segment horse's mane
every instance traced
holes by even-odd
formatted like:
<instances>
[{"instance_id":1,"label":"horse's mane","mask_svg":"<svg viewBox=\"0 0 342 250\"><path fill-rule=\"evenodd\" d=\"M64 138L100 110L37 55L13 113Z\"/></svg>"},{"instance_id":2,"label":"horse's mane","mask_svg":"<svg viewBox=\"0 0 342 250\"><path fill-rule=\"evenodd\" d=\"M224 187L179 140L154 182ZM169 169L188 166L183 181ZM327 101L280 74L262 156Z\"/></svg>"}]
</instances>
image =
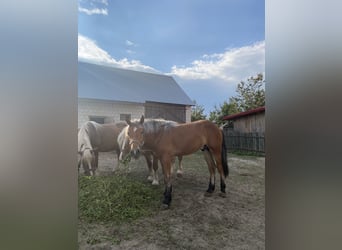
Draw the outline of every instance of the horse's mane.
<instances>
[{"instance_id":1,"label":"horse's mane","mask_svg":"<svg viewBox=\"0 0 342 250\"><path fill-rule=\"evenodd\" d=\"M143 122L145 133L154 133L164 131L166 131L173 127L177 126L178 123L174 121L161 119L145 119L144 124Z\"/></svg>"},{"instance_id":2,"label":"horse's mane","mask_svg":"<svg viewBox=\"0 0 342 250\"><path fill-rule=\"evenodd\" d=\"M147 118L149 119L145 119L143 124L144 128L144 132L148 134L157 133L162 131L166 131L171 128L177 125L178 123L174 121L162 119L151 119ZM118 136L117 141L121 150L126 145L127 141L127 134L128 128L129 126L124 127ZM130 122L136 124L140 123L140 119L135 119Z\"/></svg>"},{"instance_id":3,"label":"horse's mane","mask_svg":"<svg viewBox=\"0 0 342 250\"><path fill-rule=\"evenodd\" d=\"M95 129L95 125L94 122L90 121L87 121L87 122L83 124L79 130L78 135L78 152L83 151L82 149L86 147L88 147L92 148L92 146L90 140L90 130Z\"/></svg>"},{"instance_id":4,"label":"horse's mane","mask_svg":"<svg viewBox=\"0 0 342 250\"><path fill-rule=\"evenodd\" d=\"M119 134L117 138L117 141L119 145L120 150L122 150L122 148L125 144L126 139L126 135L128 127L126 124L126 127L123 128Z\"/></svg>"}]
</instances>

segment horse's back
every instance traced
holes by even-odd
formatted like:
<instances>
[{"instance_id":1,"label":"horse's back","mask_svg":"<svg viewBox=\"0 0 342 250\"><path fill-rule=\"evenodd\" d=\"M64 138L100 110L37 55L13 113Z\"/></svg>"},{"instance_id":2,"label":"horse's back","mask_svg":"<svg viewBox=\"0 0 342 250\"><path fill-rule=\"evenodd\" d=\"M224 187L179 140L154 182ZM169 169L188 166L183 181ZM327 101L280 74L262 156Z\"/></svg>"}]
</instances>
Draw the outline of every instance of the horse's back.
<instances>
[{"instance_id":1,"label":"horse's back","mask_svg":"<svg viewBox=\"0 0 342 250\"><path fill-rule=\"evenodd\" d=\"M102 135L102 137L106 137L112 139L114 138L116 140L119 134L122 130L123 128L127 126L127 123L123 122L120 122L116 123L102 124L102 125L99 129L99 130Z\"/></svg>"},{"instance_id":2,"label":"horse's back","mask_svg":"<svg viewBox=\"0 0 342 250\"><path fill-rule=\"evenodd\" d=\"M127 123L123 122L120 122L116 123L102 124L102 126L99 126L98 129L99 134L101 143L100 142L99 149L102 151L106 151L117 150L119 149L117 141L118 136L122 130L123 128L127 126Z\"/></svg>"},{"instance_id":3,"label":"horse's back","mask_svg":"<svg viewBox=\"0 0 342 250\"><path fill-rule=\"evenodd\" d=\"M205 120L200 120L195 122L179 124L163 132L158 142L158 146L161 151L169 152L174 155L186 155L191 154L199 149L203 148L206 145L213 147L221 143L221 134L218 127L213 123L209 121Z\"/></svg>"},{"instance_id":4,"label":"horse's back","mask_svg":"<svg viewBox=\"0 0 342 250\"><path fill-rule=\"evenodd\" d=\"M87 120L78 130L78 150L80 151L83 145L83 147L86 147L91 148L93 143L90 135L91 134L93 133L94 127L92 123L88 121Z\"/></svg>"},{"instance_id":5,"label":"horse's back","mask_svg":"<svg viewBox=\"0 0 342 250\"><path fill-rule=\"evenodd\" d=\"M197 124L199 133L206 135L206 136L209 141L214 140L216 143L217 139L218 141L222 140L222 130L214 123L208 120L198 120L200 121L196 122L195 123L196 126Z\"/></svg>"},{"instance_id":6,"label":"horse's back","mask_svg":"<svg viewBox=\"0 0 342 250\"><path fill-rule=\"evenodd\" d=\"M181 130L185 131L191 135L194 134L208 134L208 136L211 134L215 133L215 134L220 132L220 130L217 125L210 121L206 120L200 120L192 122L180 124L175 127L177 131L178 130L181 131Z\"/></svg>"}]
</instances>

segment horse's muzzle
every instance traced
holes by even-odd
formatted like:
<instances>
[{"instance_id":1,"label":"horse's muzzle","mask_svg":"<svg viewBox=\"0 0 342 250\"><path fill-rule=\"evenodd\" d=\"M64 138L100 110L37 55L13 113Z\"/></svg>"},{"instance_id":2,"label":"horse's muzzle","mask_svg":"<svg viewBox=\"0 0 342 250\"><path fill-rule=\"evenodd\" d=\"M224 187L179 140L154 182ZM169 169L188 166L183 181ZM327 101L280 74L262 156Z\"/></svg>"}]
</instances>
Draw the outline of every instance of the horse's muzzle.
<instances>
[{"instance_id":1,"label":"horse's muzzle","mask_svg":"<svg viewBox=\"0 0 342 250\"><path fill-rule=\"evenodd\" d=\"M140 154L140 150L138 149L134 150L131 151L131 156L135 159L139 158Z\"/></svg>"}]
</instances>

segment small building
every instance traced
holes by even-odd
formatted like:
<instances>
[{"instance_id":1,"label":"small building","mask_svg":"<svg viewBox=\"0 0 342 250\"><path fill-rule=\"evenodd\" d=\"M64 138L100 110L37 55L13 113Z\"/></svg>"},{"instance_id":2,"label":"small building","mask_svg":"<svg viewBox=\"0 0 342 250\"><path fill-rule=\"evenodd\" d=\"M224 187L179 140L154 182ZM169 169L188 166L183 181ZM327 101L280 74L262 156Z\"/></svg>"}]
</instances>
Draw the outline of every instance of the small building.
<instances>
[{"instance_id":1,"label":"small building","mask_svg":"<svg viewBox=\"0 0 342 250\"><path fill-rule=\"evenodd\" d=\"M255 152L261 155L265 155L265 107L260 107L255 109L244 112L223 117L223 120L228 121L232 127L228 127L224 128L226 143L228 150L233 151Z\"/></svg>"},{"instance_id":2,"label":"small building","mask_svg":"<svg viewBox=\"0 0 342 250\"><path fill-rule=\"evenodd\" d=\"M223 117L223 120L228 121L232 121L233 130L236 132L243 133L264 133L265 131L265 107L260 107L255 109Z\"/></svg>"},{"instance_id":3,"label":"small building","mask_svg":"<svg viewBox=\"0 0 342 250\"><path fill-rule=\"evenodd\" d=\"M146 118L162 118L179 122L191 122L191 108L194 104L188 96L172 77L166 75L142 72L100 65L78 61L78 124L79 128L84 122L91 120L102 123L118 122L127 118L134 119L138 119L144 114Z\"/></svg>"}]
</instances>

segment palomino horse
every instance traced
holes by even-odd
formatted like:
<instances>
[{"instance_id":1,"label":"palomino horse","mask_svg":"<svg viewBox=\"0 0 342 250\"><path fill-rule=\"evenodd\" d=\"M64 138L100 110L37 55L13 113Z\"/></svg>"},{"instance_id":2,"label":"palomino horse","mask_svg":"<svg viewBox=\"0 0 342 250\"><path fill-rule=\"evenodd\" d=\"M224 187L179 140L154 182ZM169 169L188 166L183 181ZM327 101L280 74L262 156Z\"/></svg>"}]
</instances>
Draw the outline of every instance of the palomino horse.
<instances>
[{"instance_id":1,"label":"palomino horse","mask_svg":"<svg viewBox=\"0 0 342 250\"><path fill-rule=\"evenodd\" d=\"M176 156L190 155L200 149L204 152L205 159L210 173L209 186L206 193L210 194L214 192L215 186L215 168L217 168L220 175L220 183L221 191L220 195L224 197L226 188L225 179L228 176L229 172L223 131L217 127L214 123L206 120L202 120L184 124L176 124L160 125L156 122L148 122L148 126L144 125L144 115L140 120L133 122L129 120L125 121L129 124L127 134L130 144L130 149L133 155L138 155L139 151L142 147L147 148L154 152L156 156L160 159L163 169L165 188L163 204L169 206L172 198L171 165Z\"/></svg>"},{"instance_id":2,"label":"palomino horse","mask_svg":"<svg viewBox=\"0 0 342 250\"><path fill-rule=\"evenodd\" d=\"M122 122L106 124L99 124L92 121L88 121L83 124L79 130L78 135L78 152L79 156L78 161L78 169L82 165L86 175L95 175L95 171L98 166L98 152L107 152L115 150L119 158L120 148L117 142L117 138L122 129L127 126L126 122Z\"/></svg>"},{"instance_id":3,"label":"palomino horse","mask_svg":"<svg viewBox=\"0 0 342 250\"><path fill-rule=\"evenodd\" d=\"M152 185L159 185L159 180L157 172L158 166L158 159L154 153L153 155L153 152L147 148L142 147L141 153L145 158L148 166L149 172L148 181L152 181ZM130 142L127 135L129 126L126 126L120 133L118 137L118 143L120 147L120 153L119 160L121 161L128 157L130 152ZM181 177L183 173L182 160L182 156L178 156L178 162L177 177ZM177 124L177 123L173 121L169 121L161 119L156 119L153 121L160 124L158 125L164 125ZM134 158L138 158L140 151L136 154L133 153L130 155L134 157ZM149 122L145 122L143 126L149 126Z\"/></svg>"}]
</instances>

